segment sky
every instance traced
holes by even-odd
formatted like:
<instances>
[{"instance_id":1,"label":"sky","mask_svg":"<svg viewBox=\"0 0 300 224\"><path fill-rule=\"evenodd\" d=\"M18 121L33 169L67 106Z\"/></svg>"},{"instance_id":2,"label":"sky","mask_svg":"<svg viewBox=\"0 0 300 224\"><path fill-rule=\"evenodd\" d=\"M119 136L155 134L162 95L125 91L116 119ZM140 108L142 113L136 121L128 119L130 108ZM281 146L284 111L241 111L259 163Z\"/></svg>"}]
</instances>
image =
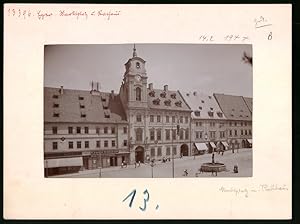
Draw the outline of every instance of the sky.
<instances>
[{"instance_id":1,"label":"sky","mask_svg":"<svg viewBox=\"0 0 300 224\"><path fill-rule=\"evenodd\" d=\"M148 83L153 83L154 89L163 89L163 86L167 84L170 90L179 90L185 92L196 91L211 95L213 93L221 93L241 96L252 97L253 83L252 66L243 62L242 59L244 50L247 54L252 56L252 45L208 44L136 44L137 56L143 58L146 62L146 70L148 78ZM133 51L133 44L101 44L99 45L51 45L45 46L44 59L44 86L51 87L58 87L63 86L67 89L91 90L91 81L100 83L100 91L109 92L113 90L118 93L122 81L125 70L124 64L132 57Z\"/></svg>"}]
</instances>

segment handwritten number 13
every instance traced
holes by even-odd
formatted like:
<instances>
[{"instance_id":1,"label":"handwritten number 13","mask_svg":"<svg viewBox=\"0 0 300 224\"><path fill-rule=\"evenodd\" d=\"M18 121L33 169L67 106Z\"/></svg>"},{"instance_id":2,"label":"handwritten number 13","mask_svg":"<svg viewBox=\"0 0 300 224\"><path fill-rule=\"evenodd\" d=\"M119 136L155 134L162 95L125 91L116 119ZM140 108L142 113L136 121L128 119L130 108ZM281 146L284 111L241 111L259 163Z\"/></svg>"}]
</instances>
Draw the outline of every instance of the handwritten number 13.
<instances>
[{"instance_id":1,"label":"handwritten number 13","mask_svg":"<svg viewBox=\"0 0 300 224\"><path fill-rule=\"evenodd\" d=\"M147 199L144 198L144 207L142 208L143 207L138 207L143 211L147 210L146 209L146 204L149 200L149 194L147 190L147 188L143 193L144 195L147 194Z\"/></svg>"},{"instance_id":2,"label":"handwritten number 13","mask_svg":"<svg viewBox=\"0 0 300 224\"><path fill-rule=\"evenodd\" d=\"M123 202L127 200L130 196L132 196L129 204L129 207L132 207L132 205L134 198L136 194L136 189L134 189L124 200L123 198ZM146 204L149 200L150 196L149 198L149 193L147 189L143 192L144 195L148 195L146 196L148 197L144 198L144 207L138 207L143 211L147 210L146 209Z\"/></svg>"}]
</instances>

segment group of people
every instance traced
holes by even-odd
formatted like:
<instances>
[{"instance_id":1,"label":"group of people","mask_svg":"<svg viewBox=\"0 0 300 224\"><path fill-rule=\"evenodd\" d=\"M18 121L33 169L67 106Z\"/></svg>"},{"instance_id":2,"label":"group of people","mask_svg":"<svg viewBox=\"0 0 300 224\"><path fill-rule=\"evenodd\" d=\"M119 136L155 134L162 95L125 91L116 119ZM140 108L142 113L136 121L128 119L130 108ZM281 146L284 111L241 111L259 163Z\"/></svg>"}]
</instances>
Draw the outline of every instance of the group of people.
<instances>
[{"instance_id":1,"label":"group of people","mask_svg":"<svg viewBox=\"0 0 300 224\"><path fill-rule=\"evenodd\" d=\"M125 168L124 167L126 168L127 166L127 162L125 161L124 160L121 164L121 168ZM136 167L141 165L141 162L139 161L134 163L135 165L135 169Z\"/></svg>"},{"instance_id":2,"label":"group of people","mask_svg":"<svg viewBox=\"0 0 300 224\"><path fill-rule=\"evenodd\" d=\"M165 163L168 161L172 161L171 160L170 158L163 157L162 162Z\"/></svg>"}]
</instances>

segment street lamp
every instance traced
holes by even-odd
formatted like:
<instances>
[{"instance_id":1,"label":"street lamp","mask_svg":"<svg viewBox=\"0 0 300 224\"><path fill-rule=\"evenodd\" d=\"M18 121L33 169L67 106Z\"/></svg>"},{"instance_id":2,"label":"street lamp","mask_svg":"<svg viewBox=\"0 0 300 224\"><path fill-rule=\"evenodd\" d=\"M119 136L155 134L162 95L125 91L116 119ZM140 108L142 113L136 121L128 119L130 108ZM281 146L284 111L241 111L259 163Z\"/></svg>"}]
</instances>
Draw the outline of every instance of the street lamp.
<instances>
[{"instance_id":1,"label":"street lamp","mask_svg":"<svg viewBox=\"0 0 300 224\"><path fill-rule=\"evenodd\" d=\"M146 137L144 143L145 149L144 150L144 164L145 162L147 159L146 160L146 156L147 152L146 154L145 152L149 151L146 149L148 149L147 145L148 137Z\"/></svg>"},{"instance_id":2,"label":"street lamp","mask_svg":"<svg viewBox=\"0 0 300 224\"><path fill-rule=\"evenodd\" d=\"M206 146L208 142L207 141L208 138L207 131L204 136L206 144Z\"/></svg>"},{"instance_id":3,"label":"street lamp","mask_svg":"<svg viewBox=\"0 0 300 224\"><path fill-rule=\"evenodd\" d=\"M152 160L150 164L151 168L151 175L153 179L153 168L155 165L154 161Z\"/></svg>"},{"instance_id":4,"label":"street lamp","mask_svg":"<svg viewBox=\"0 0 300 224\"><path fill-rule=\"evenodd\" d=\"M102 164L101 151L99 151L99 158L100 162L99 171L99 178L103 177L102 176Z\"/></svg>"},{"instance_id":5,"label":"street lamp","mask_svg":"<svg viewBox=\"0 0 300 224\"><path fill-rule=\"evenodd\" d=\"M46 170L45 168L46 172L46 177L48 177L48 160L46 158Z\"/></svg>"}]
</instances>

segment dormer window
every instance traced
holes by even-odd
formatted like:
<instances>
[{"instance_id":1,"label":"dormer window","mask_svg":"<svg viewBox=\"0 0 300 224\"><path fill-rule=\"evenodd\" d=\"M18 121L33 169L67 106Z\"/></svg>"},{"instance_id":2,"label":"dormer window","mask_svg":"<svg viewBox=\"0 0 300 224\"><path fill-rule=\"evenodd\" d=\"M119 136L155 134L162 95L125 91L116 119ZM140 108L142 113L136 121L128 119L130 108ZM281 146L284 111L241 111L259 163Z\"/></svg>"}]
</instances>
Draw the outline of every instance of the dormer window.
<instances>
[{"instance_id":1,"label":"dormer window","mask_svg":"<svg viewBox=\"0 0 300 224\"><path fill-rule=\"evenodd\" d=\"M53 95L54 100L55 99L58 99L58 95Z\"/></svg>"},{"instance_id":2,"label":"dormer window","mask_svg":"<svg viewBox=\"0 0 300 224\"><path fill-rule=\"evenodd\" d=\"M59 104L55 103L53 104L53 108L58 108L59 106Z\"/></svg>"},{"instance_id":3,"label":"dormer window","mask_svg":"<svg viewBox=\"0 0 300 224\"><path fill-rule=\"evenodd\" d=\"M202 108L203 107L199 106L199 109L202 110Z\"/></svg>"},{"instance_id":4,"label":"dormer window","mask_svg":"<svg viewBox=\"0 0 300 224\"><path fill-rule=\"evenodd\" d=\"M77 98L80 100L84 100L84 97L80 96Z\"/></svg>"},{"instance_id":5,"label":"dormer window","mask_svg":"<svg viewBox=\"0 0 300 224\"><path fill-rule=\"evenodd\" d=\"M166 96L166 92L163 92L159 95L163 98L167 97Z\"/></svg>"},{"instance_id":6,"label":"dormer window","mask_svg":"<svg viewBox=\"0 0 300 224\"><path fill-rule=\"evenodd\" d=\"M154 97L155 97L155 90L154 92L153 90L149 92L149 96Z\"/></svg>"},{"instance_id":7,"label":"dormer window","mask_svg":"<svg viewBox=\"0 0 300 224\"><path fill-rule=\"evenodd\" d=\"M219 112L216 114L220 117L223 117L223 114L220 112Z\"/></svg>"},{"instance_id":8,"label":"dormer window","mask_svg":"<svg viewBox=\"0 0 300 224\"><path fill-rule=\"evenodd\" d=\"M167 106L170 106L171 104L171 100L167 100L165 102L164 100L164 104Z\"/></svg>"},{"instance_id":9,"label":"dormer window","mask_svg":"<svg viewBox=\"0 0 300 224\"><path fill-rule=\"evenodd\" d=\"M85 108L85 105L80 105L80 108L83 109Z\"/></svg>"},{"instance_id":10,"label":"dormer window","mask_svg":"<svg viewBox=\"0 0 300 224\"><path fill-rule=\"evenodd\" d=\"M208 95L209 99L213 98L210 96L209 96Z\"/></svg>"},{"instance_id":11,"label":"dormer window","mask_svg":"<svg viewBox=\"0 0 300 224\"><path fill-rule=\"evenodd\" d=\"M234 115L232 114L229 116L234 117Z\"/></svg>"},{"instance_id":12,"label":"dormer window","mask_svg":"<svg viewBox=\"0 0 300 224\"><path fill-rule=\"evenodd\" d=\"M195 116L199 117L200 115L200 111L195 111Z\"/></svg>"},{"instance_id":13,"label":"dormer window","mask_svg":"<svg viewBox=\"0 0 300 224\"><path fill-rule=\"evenodd\" d=\"M85 116L87 115L82 113L81 116L83 118L87 117Z\"/></svg>"},{"instance_id":14,"label":"dormer window","mask_svg":"<svg viewBox=\"0 0 300 224\"><path fill-rule=\"evenodd\" d=\"M213 110L212 106L211 108L210 106L210 110Z\"/></svg>"},{"instance_id":15,"label":"dormer window","mask_svg":"<svg viewBox=\"0 0 300 224\"><path fill-rule=\"evenodd\" d=\"M59 113L55 113L54 112L53 117L59 117Z\"/></svg>"},{"instance_id":16,"label":"dormer window","mask_svg":"<svg viewBox=\"0 0 300 224\"><path fill-rule=\"evenodd\" d=\"M175 101L175 105L179 107L183 106L182 105L182 102L181 101L177 101L176 103Z\"/></svg>"},{"instance_id":17,"label":"dormer window","mask_svg":"<svg viewBox=\"0 0 300 224\"><path fill-rule=\"evenodd\" d=\"M176 99L176 93L173 93L170 95L172 99Z\"/></svg>"},{"instance_id":18,"label":"dormer window","mask_svg":"<svg viewBox=\"0 0 300 224\"><path fill-rule=\"evenodd\" d=\"M242 115L239 116L242 117Z\"/></svg>"},{"instance_id":19,"label":"dormer window","mask_svg":"<svg viewBox=\"0 0 300 224\"><path fill-rule=\"evenodd\" d=\"M210 111L209 110L208 115L211 117L213 117L214 112Z\"/></svg>"},{"instance_id":20,"label":"dormer window","mask_svg":"<svg viewBox=\"0 0 300 224\"><path fill-rule=\"evenodd\" d=\"M204 103L204 100L201 100L201 103Z\"/></svg>"},{"instance_id":21,"label":"dormer window","mask_svg":"<svg viewBox=\"0 0 300 224\"><path fill-rule=\"evenodd\" d=\"M160 103L160 99L158 98L154 100L153 101L154 106L155 105L159 105Z\"/></svg>"}]
</instances>

